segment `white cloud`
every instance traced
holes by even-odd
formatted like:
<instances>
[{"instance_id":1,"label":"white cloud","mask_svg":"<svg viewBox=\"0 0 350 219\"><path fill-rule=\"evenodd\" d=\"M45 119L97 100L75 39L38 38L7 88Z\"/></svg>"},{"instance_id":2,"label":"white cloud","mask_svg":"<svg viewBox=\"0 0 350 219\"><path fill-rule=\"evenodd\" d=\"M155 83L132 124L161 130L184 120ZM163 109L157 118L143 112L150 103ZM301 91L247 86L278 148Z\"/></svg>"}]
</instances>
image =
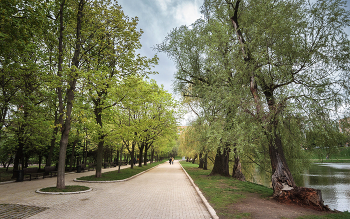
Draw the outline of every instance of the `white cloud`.
<instances>
[{"instance_id":1,"label":"white cloud","mask_svg":"<svg viewBox=\"0 0 350 219\"><path fill-rule=\"evenodd\" d=\"M190 2L183 2L176 7L174 11L175 11L175 13L174 17L179 25L189 25L193 23L199 18L201 17L200 10L200 5L198 5L197 1L193 2L192 1Z\"/></svg>"},{"instance_id":2,"label":"white cloud","mask_svg":"<svg viewBox=\"0 0 350 219\"><path fill-rule=\"evenodd\" d=\"M156 0L158 6L159 6L163 13L165 13L167 11L168 7L171 2L171 0Z\"/></svg>"}]
</instances>

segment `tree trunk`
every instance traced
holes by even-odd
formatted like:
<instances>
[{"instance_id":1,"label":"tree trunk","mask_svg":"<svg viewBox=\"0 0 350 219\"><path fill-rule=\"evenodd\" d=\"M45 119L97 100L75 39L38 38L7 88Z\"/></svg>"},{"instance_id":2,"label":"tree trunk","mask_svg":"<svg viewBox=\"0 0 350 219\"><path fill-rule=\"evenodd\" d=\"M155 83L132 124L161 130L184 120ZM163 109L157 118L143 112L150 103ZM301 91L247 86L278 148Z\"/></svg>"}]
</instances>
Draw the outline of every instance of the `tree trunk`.
<instances>
[{"instance_id":1,"label":"tree trunk","mask_svg":"<svg viewBox=\"0 0 350 219\"><path fill-rule=\"evenodd\" d=\"M214 175L218 174L224 176L229 176L229 150L231 150L227 147L222 148L224 149L217 148L217 153L215 159L214 166L210 175Z\"/></svg>"},{"instance_id":2,"label":"tree trunk","mask_svg":"<svg viewBox=\"0 0 350 219\"><path fill-rule=\"evenodd\" d=\"M39 172L41 170L42 160L42 155L39 155ZM25 161L25 166L27 169L28 165L28 158L26 158Z\"/></svg>"},{"instance_id":3,"label":"tree trunk","mask_svg":"<svg viewBox=\"0 0 350 219\"><path fill-rule=\"evenodd\" d=\"M61 189L65 189L65 164L66 152L71 124L71 115L74 97L74 93L77 79L76 71L74 68L72 71L72 76L69 82L69 87L66 93L67 98L66 115L65 123L62 126L60 145L59 160L57 178L57 188ZM72 60L72 65L79 69L79 60L81 45L80 39L83 10L85 4L85 0L80 0L78 8L77 22L76 33L76 42L74 54ZM63 58L61 56L63 52L63 48L62 43L63 38L62 34L63 30L63 8L66 0L62 0L60 7L60 21L59 54L59 58ZM59 98L60 106L60 116L62 116L63 110L63 105L62 94ZM59 70L61 74L62 69L62 65Z\"/></svg>"},{"instance_id":4,"label":"tree trunk","mask_svg":"<svg viewBox=\"0 0 350 219\"><path fill-rule=\"evenodd\" d=\"M145 143L143 142L140 144L139 145L138 149L139 147L139 160L138 161L139 167L143 167L142 166L143 161L142 163L143 160L143 152L145 145Z\"/></svg>"},{"instance_id":5,"label":"tree trunk","mask_svg":"<svg viewBox=\"0 0 350 219\"><path fill-rule=\"evenodd\" d=\"M196 159L197 159L197 155L195 155L192 161L192 164L194 164Z\"/></svg>"},{"instance_id":6,"label":"tree trunk","mask_svg":"<svg viewBox=\"0 0 350 219\"><path fill-rule=\"evenodd\" d=\"M144 154L144 159L143 159L145 167L147 164L147 158L148 148L146 143Z\"/></svg>"},{"instance_id":7,"label":"tree trunk","mask_svg":"<svg viewBox=\"0 0 350 219\"><path fill-rule=\"evenodd\" d=\"M70 159L70 166L69 171L72 171L73 170L73 166L74 162L73 164L75 152L75 148L78 141L77 138L73 143L72 147L72 151Z\"/></svg>"},{"instance_id":8,"label":"tree trunk","mask_svg":"<svg viewBox=\"0 0 350 219\"><path fill-rule=\"evenodd\" d=\"M207 170L208 168L207 169L207 164L208 152L205 152L204 160L203 165L203 170Z\"/></svg>"},{"instance_id":9,"label":"tree trunk","mask_svg":"<svg viewBox=\"0 0 350 219\"><path fill-rule=\"evenodd\" d=\"M150 163L153 163L154 157L154 148L152 148L151 151L151 158Z\"/></svg>"},{"instance_id":10,"label":"tree trunk","mask_svg":"<svg viewBox=\"0 0 350 219\"><path fill-rule=\"evenodd\" d=\"M203 160L202 156L202 152L200 153L199 154L199 167L197 168L203 168L204 163Z\"/></svg>"},{"instance_id":11,"label":"tree trunk","mask_svg":"<svg viewBox=\"0 0 350 219\"><path fill-rule=\"evenodd\" d=\"M234 150L234 164L232 177L239 180L244 181L245 181L245 177L242 172L241 170L241 166L240 159L238 155L238 153L235 147Z\"/></svg>"},{"instance_id":12,"label":"tree trunk","mask_svg":"<svg viewBox=\"0 0 350 219\"><path fill-rule=\"evenodd\" d=\"M45 166L51 166L52 162L52 158L54 150L54 148L56 144L56 138L58 130L58 125L59 121L58 118L58 113L56 108L55 113L55 128L53 130L50 144L50 148L49 152Z\"/></svg>"}]
</instances>

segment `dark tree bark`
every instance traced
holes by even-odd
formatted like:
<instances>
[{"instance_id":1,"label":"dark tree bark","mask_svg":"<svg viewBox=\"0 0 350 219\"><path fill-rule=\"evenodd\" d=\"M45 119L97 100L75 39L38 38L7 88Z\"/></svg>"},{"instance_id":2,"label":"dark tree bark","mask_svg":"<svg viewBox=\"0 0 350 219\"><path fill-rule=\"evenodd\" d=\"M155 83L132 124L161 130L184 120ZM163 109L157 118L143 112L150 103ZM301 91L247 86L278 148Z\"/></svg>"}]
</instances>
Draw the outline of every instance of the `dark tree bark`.
<instances>
[{"instance_id":1,"label":"dark tree bark","mask_svg":"<svg viewBox=\"0 0 350 219\"><path fill-rule=\"evenodd\" d=\"M145 167L147 164L147 158L148 160L147 156L149 147L147 146L150 144L146 143L145 142L144 155L143 159Z\"/></svg>"},{"instance_id":2,"label":"dark tree bark","mask_svg":"<svg viewBox=\"0 0 350 219\"><path fill-rule=\"evenodd\" d=\"M138 161L139 167L142 167L143 159L143 152L145 147L145 143L144 142L140 142L142 143L138 145L139 151L139 158L138 156L139 160Z\"/></svg>"},{"instance_id":3,"label":"dark tree bark","mask_svg":"<svg viewBox=\"0 0 350 219\"><path fill-rule=\"evenodd\" d=\"M229 176L229 153L230 149L227 147L223 147L225 148L219 148L217 149L217 153L215 159L214 166L210 174L210 175L214 175L218 174L224 176Z\"/></svg>"},{"instance_id":4,"label":"dark tree bark","mask_svg":"<svg viewBox=\"0 0 350 219\"><path fill-rule=\"evenodd\" d=\"M154 157L154 148L152 148L151 151L151 158L150 163L153 163Z\"/></svg>"},{"instance_id":5,"label":"dark tree bark","mask_svg":"<svg viewBox=\"0 0 350 219\"><path fill-rule=\"evenodd\" d=\"M75 151L76 144L78 143L78 139L77 139L73 142L72 147L72 151L70 159L70 164L69 171L72 171L73 170L73 166L74 162L73 164L74 159Z\"/></svg>"},{"instance_id":6,"label":"dark tree bark","mask_svg":"<svg viewBox=\"0 0 350 219\"><path fill-rule=\"evenodd\" d=\"M197 155L195 155L192 161L192 164L194 164L196 159L197 159Z\"/></svg>"},{"instance_id":7,"label":"dark tree bark","mask_svg":"<svg viewBox=\"0 0 350 219\"><path fill-rule=\"evenodd\" d=\"M51 166L52 162L52 160L54 149L56 142L56 138L58 131L58 124L59 122L57 108L55 111L55 128L53 129L52 136L50 144L50 148L49 152L45 166Z\"/></svg>"},{"instance_id":8,"label":"dark tree bark","mask_svg":"<svg viewBox=\"0 0 350 219\"><path fill-rule=\"evenodd\" d=\"M234 160L234 164L232 177L239 180L244 181L245 181L245 177L242 172L241 170L241 166L240 159L238 155L238 153L235 147L234 149L234 155L235 153Z\"/></svg>"},{"instance_id":9,"label":"dark tree bark","mask_svg":"<svg viewBox=\"0 0 350 219\"><path fill-rule=\"evenodd\" d=\"M203 165L203 170L207 170L208 169L207 166L208 152L205 152L204 160Z\"/></svg>"},{"instance_id":10,"label":"dark tree bark","mask_svg":"<svg viewBox=\"0 0 350 219\"><path fill-rule=\"evenodd\" d=\"M203 168L204 164L202 156L203 153L201 151L199 154L199 167L197 168Z\"/></svg>"}]
</instances>

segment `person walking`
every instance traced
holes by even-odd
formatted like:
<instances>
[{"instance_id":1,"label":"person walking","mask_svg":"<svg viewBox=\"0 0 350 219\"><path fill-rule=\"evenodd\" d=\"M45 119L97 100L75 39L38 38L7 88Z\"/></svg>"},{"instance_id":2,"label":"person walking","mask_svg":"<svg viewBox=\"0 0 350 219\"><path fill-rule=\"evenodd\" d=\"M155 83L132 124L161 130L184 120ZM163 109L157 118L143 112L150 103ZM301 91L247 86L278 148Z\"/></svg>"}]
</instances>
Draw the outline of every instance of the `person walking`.
<instances>
[{"instance_id":1,"label":"person walking","mask_svg":"<svg viewBox=\"0 0 350 219\"><path fill-rule=\"evenodd\" d=\"M173 156L172 159L171 164L173 164L174 160Z\"/></svg>"},{"instance_id":2,"label":"person walking","mask_svg":"<svg viewBox=\"0 0 350 219\"><path fill-rule=\"evenodd\" d=\"M169 164L171 165L172 162L172 158L169 159Z\"/></svg>"}]
</instances>

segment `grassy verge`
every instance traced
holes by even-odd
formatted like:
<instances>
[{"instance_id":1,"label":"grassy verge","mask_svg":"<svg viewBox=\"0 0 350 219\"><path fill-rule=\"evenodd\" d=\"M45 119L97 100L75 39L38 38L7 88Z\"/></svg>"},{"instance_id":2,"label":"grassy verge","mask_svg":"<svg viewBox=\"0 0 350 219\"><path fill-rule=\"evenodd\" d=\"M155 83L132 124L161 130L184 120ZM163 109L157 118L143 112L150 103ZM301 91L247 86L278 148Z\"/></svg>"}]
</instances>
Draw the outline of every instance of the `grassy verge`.
<instances>
[{"instance_id":1,"label":"grassy verge","mask_svg":"<svg viewBox=\"0 0 350 219\"><path fill-rule=\"evenodd\" d=\"M102 172L102 177L98 178L97 179L94 175L88 176L86 176L78 178L78 180L95 181L108 181L121 180L129 178L135 175L153 167L159 164L164 162L165 161L161 161L159 162L155 162L151 164L149 164L145 166L140 167L136 166L132 169L131 168L121 169L119 174L118 171L114 171L103 173Z\"/></svg>"},{"instance_id":2,"label":"grassy verge","mask_svg":"<svg viewBox=\"0 0 350 219\"><path fill-rule=\"evenodd\" d=\"M40 191L45 192L72 192L85 191L90 189L89 187L76 185L71 185L73 186L66 186L66 188L64 189L59 189L55 187L49 187L41 189Z\"/></svg>"},{"instance_id":3,"label":"grassy verge","mask_svg":"<svg viewBox=\"0 0 350 219\"><path fill-rule=\"evenodd\" d=\"M208 176L211 171L207 170L199 169L197 164L194 164L182 161L181 164L185 169L191 177L207 199L216 212L219 217L230 218L250 218L250 213L240 213L236 211L232 210L232 204L237 202L243 199L248 195L252 193L258 194L262 198L268 198L272 196L273 190L264 186L248 182L243 182L234 179L230 177L216 176ZM314 219L318 218L325 219L341 219L350 218L350 213L345 212L343 213L334 213L326 214L322 216L319 215L315 216L311 215L298 218L300 219Z\"/></svg>"},{"instance_id":4,"label":"grassy verge","mask_svg":"<svg viewBox=\"0 0 350 219\"><path fill-rule=\"evenodd\" d=\"M317 163L350 163L350 159L322 159L324 160L318 159L312 159L312 162Z\"/></svg>"},{"instance_id":5,"label":"grassy verge","mask_svg":"<svg viewBox=\"0 0 350 219\"><path fill-rule=\"evenodd\" d=\"M245 218L251 215L248 213L242 213L234 212L230 206L240 200L245 198L248 193L257 193L263 198L272 196L273 190L264 186L248 182L242 182L229 177L217 176L208 176L211 171L199 169L197 164L193 164L181 161L181 165L184 167L195 183L200 189L209 202L213 207L217 213L219 217L223 216L226 218Z\"/></svg>"},{"instance_id":6,"label":"grassy verge","mask_svg":"<svg viewBox=\"0 0 350 219\"><path fill-rule=\"evenodd\" d=\"M10 166L7 172L6 169L7 168L0 168L0 182L2 182L11 181L15 179L11 179L13 172L12 170L14 169L11 167Z\"/></svg>"}]
</instances>

